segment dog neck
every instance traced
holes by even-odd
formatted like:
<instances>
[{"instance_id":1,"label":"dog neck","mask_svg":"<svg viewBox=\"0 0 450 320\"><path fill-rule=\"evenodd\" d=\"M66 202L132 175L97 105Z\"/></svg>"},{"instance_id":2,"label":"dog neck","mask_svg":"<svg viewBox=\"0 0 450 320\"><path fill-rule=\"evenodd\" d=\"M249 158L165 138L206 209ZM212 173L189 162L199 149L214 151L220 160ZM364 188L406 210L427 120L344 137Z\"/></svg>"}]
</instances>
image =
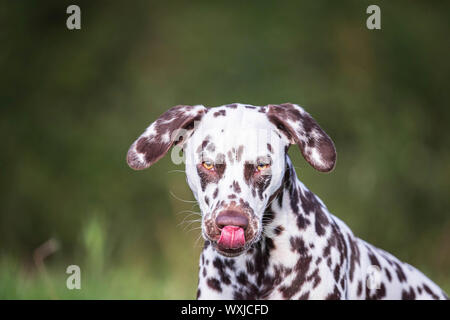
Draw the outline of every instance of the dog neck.
<instances>
[{"instance_id":1,"label":"dog neck","mask_svg":"<svg viewBox=\"0 0 450 320\"><path fill-rule=\"evenodd\" d=\"M220 297L234 299L254 299L267 298L277 286L281 284L284 278L294 273L299 282L304 282L312 260L321 256L322 246L315 245L318 240L334 222L321 200L305 187L298 179L292 163L287 155L285 175L279 189L274 193L264 214L264 230L260 241L240 256L232 258L226 258L217 253L207 240L201 256L199 288L206 288L212 299L219 290ZM289 288L284 288L283 296L290 297ZM237 287L231 289L228 285Z\"/></svg>"}]
</instances>

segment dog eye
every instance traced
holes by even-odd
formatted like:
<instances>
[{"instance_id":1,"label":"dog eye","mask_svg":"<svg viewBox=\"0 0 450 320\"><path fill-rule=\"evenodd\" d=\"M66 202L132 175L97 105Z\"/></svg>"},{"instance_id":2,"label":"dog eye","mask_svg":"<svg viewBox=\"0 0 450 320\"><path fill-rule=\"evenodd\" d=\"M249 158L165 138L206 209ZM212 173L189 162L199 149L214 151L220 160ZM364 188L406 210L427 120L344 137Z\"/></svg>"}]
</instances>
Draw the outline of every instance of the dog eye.
<instances>
[{"instance_id":1,"label":"dog eye","mask_svg":"<svg viewBox=\"0 0 450 320\"><path fill-rule=\"evenodd\" d=\"M211 163L213 162L207 161L203 161L202 164L203 167L208 170L210 170L215 166Z\"/></svg>"},{"instance_id":2,"label":"dog eye","mask_svg":"<svg viewBox=\"0 0 450 320\"><path fill-rule=\"evenodd\" d=\"M266 163L258 163L257 168L258 171L261 171L266 169L269 168L270 165Z\"/></svg>"}]
</instances>

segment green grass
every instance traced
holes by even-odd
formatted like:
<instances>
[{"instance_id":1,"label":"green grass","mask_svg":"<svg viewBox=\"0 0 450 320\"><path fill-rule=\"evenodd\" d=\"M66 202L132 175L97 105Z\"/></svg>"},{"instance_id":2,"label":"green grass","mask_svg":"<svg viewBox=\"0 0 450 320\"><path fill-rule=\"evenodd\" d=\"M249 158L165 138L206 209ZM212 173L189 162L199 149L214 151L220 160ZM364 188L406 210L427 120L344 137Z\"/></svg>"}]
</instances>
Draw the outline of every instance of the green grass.
<instances>
[{"instance_id":1,"label":"green grass","mask_svg":"<svg viewBox=\"0 0 450 320\"><path fill-rule=\"evenodd\" d=\"M35 257L39 249L35 249L32 256L24 261L10 255L0 255L0 299L195 299L197 287L198 260L202 244L194 245L197 234L182 232L176 227L162 227L157 229L169 229L168 233L173 236L166 238L166 234L162 232L157 241L162 248L145 251L133 250L133 246L127 247L127 254L115 255L110 253L115 251L110 244L111 235L106 234L105 221L94 215L86 222L80 233L80 238L76 243L76 254L64 256L65 251L56 240L52 239L38 248L52 247L51 252L44 257L42 263ZM74 264L79 265L81 272L81 289L75 289L69 290L66 285L67 278L72 274L66 274L67 267Z\"/></svg>"},{"instance_id":2,"label":"green grass","mask_svg":"<svg viewBox=\"0 0 450 320\"><path fill-rule=\"evenodd\" d=\"M178 276L167 272L158 274L147 272L144 268L131 266L119 267L102 272L88 273L81 267L81 289L69 290L66 286L66 281L69 275L65 273L65 266L55 267L45 271L28 271L13 261L5 259L0 262L0 299L195 299L197 277L196 273L189 277Z\"/></svg>"}]
</instances>

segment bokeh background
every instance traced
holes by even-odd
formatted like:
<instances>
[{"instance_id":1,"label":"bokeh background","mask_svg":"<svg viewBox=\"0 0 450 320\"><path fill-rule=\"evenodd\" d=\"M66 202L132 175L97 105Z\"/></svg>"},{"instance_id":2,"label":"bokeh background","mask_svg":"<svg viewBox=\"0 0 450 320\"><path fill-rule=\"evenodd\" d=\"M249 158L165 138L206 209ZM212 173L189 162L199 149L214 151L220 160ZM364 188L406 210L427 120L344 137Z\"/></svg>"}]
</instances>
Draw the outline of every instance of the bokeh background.
<instances>
[{"instance_id":1,"label":"bokeh background","mask_svg":"<svg viewBox=\"0 0 450 320\"><path fill-rule=\"evenodd\" d=\"M127 148L142 131L164 111L177 104L200 104L214 106L237 102L262 105L292 101L305 107L333 139L338 151L338 165L330 175L314 171L302 158L296 147L289 151L302 181L326 203L331 212L345 221L358 236L392 253L420 269L450 293L450 136L447 129L450 118L448 22L449 2L403 1L244 1L238 2L60 1L2 1L0 5L0 125L1 143L0 168L0 298L75 299L93 298L98 299L179 299L196 297L198 258L202 243L197 223L189 224L189 211L198 211L181 166L175 166L168 156L146 171L134 172L125 163ZM366 28L366 8L370 3L381 6L381 30L371 31ZM71 3L81 6L81 30L69 31L66 27L66 9ZM73 264L81 267L81 290L67 290L65 267Z\"/></svg>"}]
</instances>

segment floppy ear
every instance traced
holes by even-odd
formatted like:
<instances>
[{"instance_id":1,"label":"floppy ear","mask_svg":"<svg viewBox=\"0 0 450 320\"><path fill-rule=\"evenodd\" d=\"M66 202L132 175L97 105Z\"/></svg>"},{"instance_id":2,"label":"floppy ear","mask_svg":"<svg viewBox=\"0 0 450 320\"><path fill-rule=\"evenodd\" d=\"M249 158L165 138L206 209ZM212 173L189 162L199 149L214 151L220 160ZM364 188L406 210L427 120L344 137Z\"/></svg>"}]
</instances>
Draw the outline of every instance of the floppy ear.
<instances>
[{"instance_id":1,"label":"floppy ear","mask_svg":"<svg viewBox=\"0 0 450 320\"><path fill-rule=\"evenodd\" d=\"M336 151L333 142L317 123L304 109L297 105L289 103L278 105L268 105L269 110L267 114L270 121L276 125L278 129L282 131L288 138L292 144L298 144L303 156L309 164L319 171L326 172L330 171L334 168L336 161Z\"/></svg>"},{"instance_id":2,"label":"floppy ear","mask_svg":"<svg viewBox=\"0 0 450 320\"><path fill-rule=\"evenodd\" d=\"M187 139L187 134L193 131L195 121L200 121L203 116L208 110L203 105L189 106L179 105L170 109L163 114L145 130L145 131L130 147L127 154L127 163L132 169L139 170L146 169L165 155L172 145Z\"/></svg>"}]
</instances>

